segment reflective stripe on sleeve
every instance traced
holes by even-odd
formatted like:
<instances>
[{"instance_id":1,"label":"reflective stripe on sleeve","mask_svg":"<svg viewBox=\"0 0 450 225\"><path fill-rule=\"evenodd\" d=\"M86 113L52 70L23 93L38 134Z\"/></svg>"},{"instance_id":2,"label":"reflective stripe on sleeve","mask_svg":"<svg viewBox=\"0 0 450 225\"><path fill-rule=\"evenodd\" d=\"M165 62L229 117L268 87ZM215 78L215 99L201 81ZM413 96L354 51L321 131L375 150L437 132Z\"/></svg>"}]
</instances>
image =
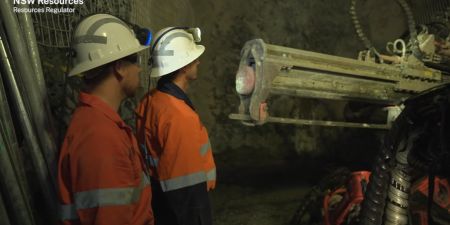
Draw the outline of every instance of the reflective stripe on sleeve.
<instances>
[{"instance_id":1,"label":"reflective stripe on sleeve","mask_svg":"<svg viewBox=\"0 0 450 225\"><path fill-rule=\"evenodd\" d=\"M70 204L66 205L59 205L60 208L59 212L59 216L60 220L74 220L79 218L76 211L75 204Z\"/></svg>"},{"instance_id":2,"label":"reflective stripe on sleeve","mask_svg":"<svg viewBox=\"0 0 450 225\"><path fill-rule=\"evenodd\" d=\"M74 220L79 218L76 211L81 210L92 208L108 206L119 206L124 205L124 206L139 202L141 196L141 192L150 182L146 174L143 172L141 175L141 182L140 186L136 188L132 187L122 188L113 188L97 189L89 191L74 193L74 203L66 205L59 205L60 209L60 220Z\"/></svg>"},{"instance_id":3,"label":"reflective stripe on sleeve","mask_svg":"<svg viewBox=\"0 0 450 225\"><path fill-rule=\"evenodd\" d=\"M164 193L165 192L170 191L190 186L201 183L206 181L206 175L204 170L190 174L174 178L160 181L161 187Z\"/></svg>"},{"instance_id":4,"label":"reflective stripe on sleeve","mask_svg":"<svg viewBox=\"0 0 450 225\"><path fill-rule=\"evenodd\" d=\"M159 162L159 158L154 158L150 155L148 155L149 159L148 159L151 166L156 167L158 166Z\"/></svg>"},{"instance_id":5,"label":"reflective stripe on sleeve","mask_svg":"<svg viewBox=\"0 0 450 225\"><path fill-rule=\"evenodd\" d=\"M201 156L205 155L211 147L211 145L209 139L207 142L200 147L200 150Z\"/></svg>"},{"instance_id":6,"label":"reflective stripe on sleeve","mask_svg":"<svg viewBox=\"0 0 450 225\"><path fill-rule=\"evenodd\" d=\"M214 168L210 170L210 171L206 173L206 178L207 182L210 182L215 180L216 178L216 167L214 167Z\"/></svg>"}]
</instances>

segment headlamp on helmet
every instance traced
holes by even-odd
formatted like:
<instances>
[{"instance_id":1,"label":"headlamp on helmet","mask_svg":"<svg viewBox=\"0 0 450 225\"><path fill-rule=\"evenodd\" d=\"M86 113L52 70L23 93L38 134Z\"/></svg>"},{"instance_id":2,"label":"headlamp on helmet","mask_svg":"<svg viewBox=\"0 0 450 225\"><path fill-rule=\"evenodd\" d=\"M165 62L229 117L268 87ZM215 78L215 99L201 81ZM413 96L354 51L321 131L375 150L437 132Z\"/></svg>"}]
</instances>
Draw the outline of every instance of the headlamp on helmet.
<instances>
[{"instance_id":1,"label":"headlamp on helmet","mask_svg":"<svg viewBox=\"0 0 450 225\"><path fill-rule=\"evenodd\" d=\"M145 46L149 46L151 41L151 37L152 37L150 30L149 30L146 28L141 28L138 26L134 24L132 24L128 23L133 26L133 30L136 36L136 39L138 39L141 45Z\"/></svg>"},{"instance_id":2,"label":"headlamp on helmet","mask_svg":"<svg viewBox=\"0 0 450 225\"><path fill-rule=\"evenodd\" d=\"M199 28L187 28L186 31L187 32L193 35L194 41L195 42L200 42L201 40L201 32Z\"/></svg>"}]
</instances>

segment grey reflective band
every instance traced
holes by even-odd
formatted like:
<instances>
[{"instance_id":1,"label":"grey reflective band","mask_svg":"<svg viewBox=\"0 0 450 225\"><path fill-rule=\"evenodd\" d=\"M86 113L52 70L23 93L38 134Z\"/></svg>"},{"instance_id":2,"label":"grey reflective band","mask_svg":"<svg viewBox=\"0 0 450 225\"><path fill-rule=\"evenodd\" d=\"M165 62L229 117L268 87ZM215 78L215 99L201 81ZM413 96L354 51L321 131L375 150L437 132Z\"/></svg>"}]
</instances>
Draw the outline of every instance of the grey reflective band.
<instances>
[{"instance_id":1,"label":"grey reflective band","mask_svg":"<svg viewBox=\"0 0 450 225\"><path fill-rule=\"evenodd\" d=\"M175 190L186 187L201 183L206 181L206 175L204 170L198 172L178 177L166 180L160 180L161 187L164 193L165 192Z\"/></svg>"},{"instance_id":2,"label":"grey reflective band","mask_svg":"<svg viewBox=\"0 0 450 225\"><path fill-rule=\"evenodd\" d=\"M150 163L151 166L156 167L158 166L159 162L159 158L154 158L150 155L147 156L151 159L149 159Z\"/></svg>"},{"instance_id":3,"label":"grey reflective band","mask_svg":"<svg viewBox=\"0 0 450 225\"><path fill-rule=\"evenodd\" d=\"M68 205L59 205L60 208L59 213L59 219L62 220L72 220L79 219L79 218L76 211L75 204L70 204Z\"/></svg>"},{"instance_id":4,"label":"grey reflective band","mask_svg":"<svg viewBox=\"0 0 450 225\"><path fill-rule=\"evenodd\" d=\"M154 50L154 55L159 56L174 56L174 51L172 50Z\"/></svg>"},{"instance_id":5,"label":"grey reflective band","mask_svg":"<svg viewBox=\"0 0 450 225\"><path fill-rule=\"evenodd\" d=\"M216 180L216 167L213 168L213 169L206 173L206 178L207 182L210 182Z\"/></svg>"},{"instance_id":6,"label":"grey reflective band","mask_svg":"<svg viewBox=\"0 0 450 225\"><path fill-rule=\"evenodd\" d=\"M200 147L200 150L201 156L204 156L208 151L211 147L210 141L208 140L207 142Z\"/></svg>"},{"instance_id":7,"label":"grey reflective band","mask_svg":"<svg viewBox=\"0 0 450 225\"><path fill-rule=\"evenodd\" d=\"M121 20L114 18L104 18L97 21L90 26L86 34L87 35L94 35L94 34L97 30L99 28L103 25L107 23L117 23L122 25L125 27L129 28L128 25ZM131 33L131 30L130 31Z\"/></svg>"},{"instance_id":8,"label":"grey reflective band","mask_svg":"<svg viewBox=\"0 0 450 225\"><path fill-rule=\"evenodd\" d=\"M87 35L78 36L74 38L74 44L86 43L90 43L107 44L107 37L104 36L94 35L97 30L103 25L107 23L117 23L122 25L126 27L128 27L128 25L121 20L114 18L105 18L97 21L90 26L86 34Z\"/></svg>"},{"instance_id":9,"label":"grey reflective band","mask_svg":"<svg viewBox=\"0 0 450 225\"><path fill-rule=\"evenodd\" d=\"M74 43L76 44L85 43L94 43L103 44L107 44L107 37L103 36L91 35L85 35L81 36L75 37Z\"/></svg>"},{"instance_id":10,"label":"grey reflective band","mask_svg":"<svg viewBox=\"0 0 450 225\"><path fill-rule=\"evenodd\" d=\"M182 37L186 38L191 41L192 41L192 38L188 35L184 33L172 33L164 39L161 43L159 50L154 50L152 55L155 56L174 56L174 51L172 50L165 50L165 49L170 42L175 38Z\"/></svg>"},{"instance_id":11,"label":"grey reflective band","mask_svg":"<svg viewBox=\"0 0 450 225\"><path fill-rule=\"evenodd\" d=\"M146 174L143 172L141 175L141 182L140 186L136 188L132 187L124 188L116 188L98 189L84 192L74 193L74 203L67 205L60 205L60 220L74 220L79 218L76 211L81 210L100 207L111 206L121 206L119 205L129 206L130 204L140 202L141 192L150 182Z\"/></svg>"}]
</instances>

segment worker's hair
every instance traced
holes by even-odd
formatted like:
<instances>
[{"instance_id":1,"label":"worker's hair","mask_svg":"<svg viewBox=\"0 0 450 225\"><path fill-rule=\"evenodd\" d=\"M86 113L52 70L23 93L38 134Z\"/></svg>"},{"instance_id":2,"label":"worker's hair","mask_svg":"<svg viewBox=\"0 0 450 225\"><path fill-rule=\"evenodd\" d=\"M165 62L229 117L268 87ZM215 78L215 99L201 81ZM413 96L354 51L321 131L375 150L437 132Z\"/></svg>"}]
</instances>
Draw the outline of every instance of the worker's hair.
<instances>
[{"instance_id":1,"label":"worker's hair","mask_svg":"<svg viewBox=\"0 0 450 225\"><path fill-rule=\"evenodd\" d=\"M86 86L97 86L101 84L111 75L111 71L113 68L114 63L118 60L114 61L106 64L84 72L84 79Z\"/></svg>"}]
</instances>

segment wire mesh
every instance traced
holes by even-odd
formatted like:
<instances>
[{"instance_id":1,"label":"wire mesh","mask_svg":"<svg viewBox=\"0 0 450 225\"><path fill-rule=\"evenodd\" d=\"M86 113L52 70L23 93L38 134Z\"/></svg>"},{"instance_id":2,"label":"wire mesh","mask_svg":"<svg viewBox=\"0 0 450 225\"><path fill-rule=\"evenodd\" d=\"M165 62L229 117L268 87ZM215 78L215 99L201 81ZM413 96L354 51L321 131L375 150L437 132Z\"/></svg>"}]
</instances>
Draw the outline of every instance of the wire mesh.
<instances>
[{"instance_id":1,"label":"wire mesh","mask_svg":"<svg viewBox=\"0 0 450 225\"><path fill-rule=\"evenodd\" d=\"M127 12L130 12L130 1L122 0L93 0L91 1L84 1L84 4L71 5L69 4L61 4L57 7L68 8L75 8L74 13L52 13L48 12L44 13L32 13L33 21L35 25L35 31L38 44L49 47L69 47L74 24L83 16L93 13L108 13L125 19ZM45 10L47 7L51 8L55 8L55 5L43 4L32 4L31 7L36 8L41 8Z\"/></svg>"},{"instance_id":2,"label":"wire mesh","mask_svg":"<svg viewBox=\"0 0 450 225\"><path fill-rule=\"evenodd\" d=\"M440 22L449 23L450 13L450 1L446 0L435 0L431 1L417 0L407 0L410 6L414 16L416 24L427 24L431 22Z\"/></svg>"},{"instance_id":3,"label":"wire mesh","mask_svg":"<svg viewBox=\"0 0 450 225\"><path fill-rule=\"evenodd\" d=\"M57 49L61 48L69 48L74 26L82 17L93 13L108 13L131 22L139 26L150 29L153 34L165 27L176 26L185 26L192 27L195 19L193 10L189 0L167 0L163 1L157 0L85 0L83 4L75 5L63 4L59 4L58 8L75 8L74 13L31 13L40 54L43 64L44 75L47 85L52 106L57 114L62 92L63 80L66 63L64 52ZM140 80L137 97L125 100L119 109L119 113L126 124L134 129L134 111L141 96L147 91L149 79L149 67L146 62L149 60L149 51L141 51L140 54L144 63L141 68ZM79 79L75 78L69 80L67 91L67 103L63 127L67 127L72 114L76 107L78 91L84 89L84 83ZM29 7L36 8L56 8L54 5L37 4L33 4ZM150 87L152 88L156 86L157 79L152 78Z\"/></svg>"},{"instance_id":4,"label":"wire mesh","mask_svg":"<svg viewBox=\"0 0 450 225\"><path fill-rule=\"evenodd\" d=\"M84 4L75 5L63 4L59 6L66 8L75 8L75 13L33 13L32 15L35 26L36 37L38 44L48 47L54 47L65 48L69 47L74 25L81 17L93 13L108 13L130 21L130 22L149 29L154 33L165 27L172 26L192 26L194 22L194 12L188 0L169 0L165 1L149 0L93 0L91 1L84 1ZM140 87L145 87L149 78L149 67L145 63L142 68ZM140 53L144 63L148 61L149 55L149 51L144 51ZM32 7L38 8L55 7L51 5L37 4L33 4Z\"/></svg>"}]
</instances>

